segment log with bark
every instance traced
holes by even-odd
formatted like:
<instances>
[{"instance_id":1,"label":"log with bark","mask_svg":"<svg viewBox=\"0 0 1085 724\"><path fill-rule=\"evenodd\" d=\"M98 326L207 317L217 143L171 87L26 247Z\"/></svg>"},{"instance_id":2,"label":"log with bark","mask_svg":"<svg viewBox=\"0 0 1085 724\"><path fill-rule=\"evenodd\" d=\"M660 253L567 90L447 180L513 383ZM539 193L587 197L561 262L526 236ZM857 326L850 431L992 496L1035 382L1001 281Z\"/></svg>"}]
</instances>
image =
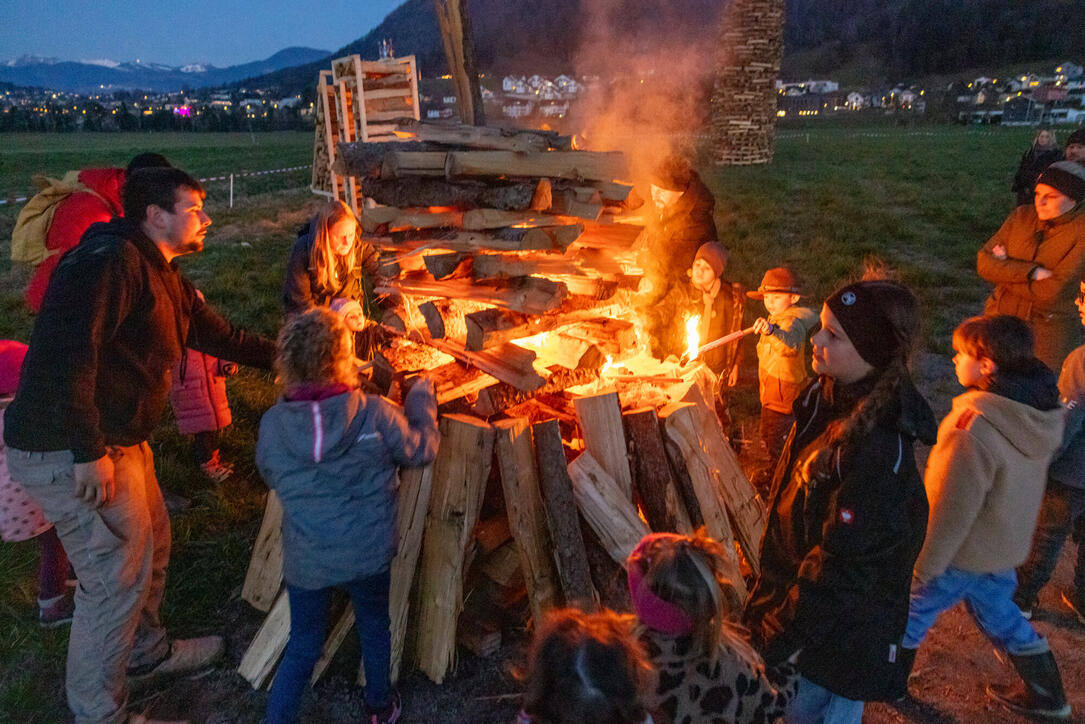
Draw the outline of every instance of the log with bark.
<instances>
[{"instance_id":1,"label":"log with bark","mask_svg":"<svg viewBox=\"0 0 1085 724\"><path fill-rule=\"evenodd\" d=\"M380 237L370 240L375 247L388 251L408 252L423 248L441 248L453 251L472 252L499 251L504 252L527 251L545 251L562 254L584 231L583 225L573 224L562 226L527 227L497 229L487 233L467 232L450 229L419 230L413 229L392 233L390 237Z\"/></svg>"},{"instance_id":2,"label":"log with bark","mask_svg":"<svg viewBox=\"0 0 1085 724\"><path fill-rule=\"evenodd\" d=\"M398 135L410 134L411 137L420 141L438 143L450 146L465 146L470 148L522 152L557 150L570 150L572 141L571 136L561 136L555 132L532 129L517 129L492 126L479 127L459 124L451 125L420 121L400 123L396 129Z\"/></svg>"},{"instance_id":3,"label":"log with bark","mask_svg":"<svg viewBox=\"0 0 1085 724\"><path fill-rule=\"evenodd\" d=\"M534 206L539 187L548 185L541 182L529 183L491 184L466 182L450 183L440 179L409 176L392 180L363 177L359 181L362 194L382 205L393 207L449 207L470 208L485 207L503 210L523 211L528 209L545 210L551 208L551 202L541 209Z\"/></svg>"},{"instance_id":4,"label":"log with bark","mask_svg":"<svg viewBox=\"0 0 1085 724\"><path fill-rule=\"evenodd\" d=\"M634 486L640 506L651 529L657 532L691 533L693 529L680 495L673 475L660 429L656 410L650 406L628 411L622 415Z\"/></svg>"},{"instance_id":5,"label":"log with bark","mask_svg":"<svg viewBox=\"0 0 1085 724\"><path fill-rule=\"evenodd\" d=\"M563 446L559 423L555 420L532 425L532 433L535 445L545 511L554 547L555 561L566 604L590 611L597 609L596 595L592 582L580 528Z\"/></svg>"},{"instance_id":6,"label":"log with bark","mask_svg":"<svg viewBox=\"0 0 1085 724\"><path fill-rule=\"evenodd\" d=\"M451 228L469 231L480 231L510 227L528 228L533 227L547 227L559 225L577 226L577 218L527 211L505 211L497 209L478 208L465 211L449 210L445 207L432 207L441 211L422 209L403 209L387 205L363 209L362 215L363 231L371 234L385 228L390 232L424 229Z\"/></svg>"}]
</instances>

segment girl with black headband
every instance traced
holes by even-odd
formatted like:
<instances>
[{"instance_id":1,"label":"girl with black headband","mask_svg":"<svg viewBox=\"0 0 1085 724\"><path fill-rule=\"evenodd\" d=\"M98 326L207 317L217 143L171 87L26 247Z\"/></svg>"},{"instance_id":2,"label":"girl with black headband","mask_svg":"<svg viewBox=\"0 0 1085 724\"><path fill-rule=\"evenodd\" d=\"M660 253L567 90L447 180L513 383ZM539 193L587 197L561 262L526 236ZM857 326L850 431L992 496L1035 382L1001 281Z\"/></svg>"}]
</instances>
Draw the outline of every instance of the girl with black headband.
<instances>
[{"instance_id":1,"label":"girl with black headband","mask_svg":"<svg viewBox=\"0 0 1085 724\"><path fill-rule=\"evenodd\" d=\"M933 412L911 382L907 364L919 327L918 301L907 288L889 281L863 281L840 288L823 304L820 330L812 339L815 378L794 404L795 423L775 472L769 498L770 515L762 542L760 574L746 603L745 620L768 666L799 653L800 687L787 716L789 722L860 722L865 700L892 700L905 694L906 674L900 644L907 620L909 589L913 565L924 539L928 507L913 451L915 439L933 444L937 432Z\"/></svg>"}]
</instances>

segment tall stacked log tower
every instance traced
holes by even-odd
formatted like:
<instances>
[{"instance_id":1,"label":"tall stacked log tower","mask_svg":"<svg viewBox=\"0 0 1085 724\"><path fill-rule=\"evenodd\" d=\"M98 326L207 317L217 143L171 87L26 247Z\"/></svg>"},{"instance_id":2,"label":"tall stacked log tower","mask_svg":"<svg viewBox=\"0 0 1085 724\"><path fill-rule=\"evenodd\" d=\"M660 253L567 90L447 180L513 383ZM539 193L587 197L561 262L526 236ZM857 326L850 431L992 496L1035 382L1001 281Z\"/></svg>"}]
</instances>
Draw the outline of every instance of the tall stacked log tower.
<instances>
[{"instance_id":1,"label":"tall stacked log tower","mask_svg":"<svg viewBox=\"0 0 1085 724\"><path fill-rule=\"evenodd\" d=\"M777 104L775 82L779 73L783 50L784 0L730 0L721 22L721 40L717 58L717 69L712 101L711 132L712 141L711 152L713 161L718 165L747 165L769 163L773 157Z\"/></svg>"}]
</instances>

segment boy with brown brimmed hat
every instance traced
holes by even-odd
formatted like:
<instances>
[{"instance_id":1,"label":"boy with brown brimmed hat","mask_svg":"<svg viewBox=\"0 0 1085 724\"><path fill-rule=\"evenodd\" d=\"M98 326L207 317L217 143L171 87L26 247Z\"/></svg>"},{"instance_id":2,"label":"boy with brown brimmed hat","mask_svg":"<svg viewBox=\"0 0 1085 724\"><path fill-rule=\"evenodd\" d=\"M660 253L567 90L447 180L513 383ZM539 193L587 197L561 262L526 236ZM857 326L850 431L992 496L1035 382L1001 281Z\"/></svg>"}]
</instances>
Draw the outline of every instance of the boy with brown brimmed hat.
<instances>
[{"instance_id":1,"label":"boy with brown brimmed hat","mask_svg":"<svg viewBox=\"0 0 1085 724\"><path fill-rule=\"evenodd\" d=\"M807 381L804 353L807 338L818 322L818 318L812 309L799 306L801 283L793 271L785 266L767 270L758 289L746 293L750 298L762 300L769 316L756 319L753 331L761 335L757 345L759 388L761 411L760 434L769 454L769 472L774 468L794 419L792 412L792 404Z\"/></svg>"}]
</instances>

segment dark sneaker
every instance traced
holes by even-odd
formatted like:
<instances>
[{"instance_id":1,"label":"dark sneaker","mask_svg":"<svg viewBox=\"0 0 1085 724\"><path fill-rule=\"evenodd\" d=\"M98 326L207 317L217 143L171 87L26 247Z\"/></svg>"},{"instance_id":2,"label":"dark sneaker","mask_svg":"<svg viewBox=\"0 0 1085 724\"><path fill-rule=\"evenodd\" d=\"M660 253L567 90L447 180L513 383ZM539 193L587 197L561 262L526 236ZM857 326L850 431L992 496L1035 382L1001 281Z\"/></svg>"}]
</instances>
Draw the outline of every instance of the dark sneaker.
<instances>
[{"instance_id":1,"label":"dark sneaker","mask_svg":"<svg viewBox=\"0 0 1085 724\"><path fill-rule=\"evenodd\" d=\"M169 491L163 491L163 501L169 515L175 515L186 510L192 506L191 500L185 497Z\"/></svg>"},{"instance_id":2,"label":"dark sneaker","mask_svg":"<svg viewBox=\"0 0 1085 724\"><path fill-rule=\"evenodd\" d=\"M1085 596L1078 592L1070 590L1064 590L1061 595L1062 600L1074 613L1080 623L1085 624Z\"/></svg>"},{"instance_id":3,"label":"dark sneaker","mask_svg":"<svg viewBox=\"0 0 1085 724\"><path fill-rule=\"evenodd\" d=\"M391 694L389 702L385 707L379 710L373 710L367 706L367 724L395 724L399 719L401 715L401 701L399 691L393 688Z\"/></svg>"},{"instance_id":4,"label":"dark sneaker","mask_svg":"<svg viewBox=\"0 0 1085 724\"><path fill-rule=\"evenodd\" d=\"M178 675L199 672L210 668L223 653L225 648L223 637L217 636L207 636L193 639L175 639L170 642L170 649L167 656L155 664L127 669L128 684L135 689L153 680Z\"/></svg>"},{"instance_id":5,"label":"dark sneaker","mask_svg":"<svg viewBox=\"0 0 1085 724\"><path fill-rule=\"evenodd\" d=\"M1046 693L1040 693L1020 681L1010 685L991 685L987 687L986 692L988 696L1015 712L1026 716L1056 719L1068 719L1071 714L1071 708L1064 698L1059 698Z\"/></svg>"},{"instance_id":6,"label":"dark sneaker","mask_svg":"<svg viewBox=\"0 0 1085 724\"><path fill-rule=\"evenodd\" d=\"M39 611L39 626L43 628L55 628L70 624L75 610L74 595L71 590L66 590L64 594L47 600L38 599Z\"/></svg>"}]
</instances>

